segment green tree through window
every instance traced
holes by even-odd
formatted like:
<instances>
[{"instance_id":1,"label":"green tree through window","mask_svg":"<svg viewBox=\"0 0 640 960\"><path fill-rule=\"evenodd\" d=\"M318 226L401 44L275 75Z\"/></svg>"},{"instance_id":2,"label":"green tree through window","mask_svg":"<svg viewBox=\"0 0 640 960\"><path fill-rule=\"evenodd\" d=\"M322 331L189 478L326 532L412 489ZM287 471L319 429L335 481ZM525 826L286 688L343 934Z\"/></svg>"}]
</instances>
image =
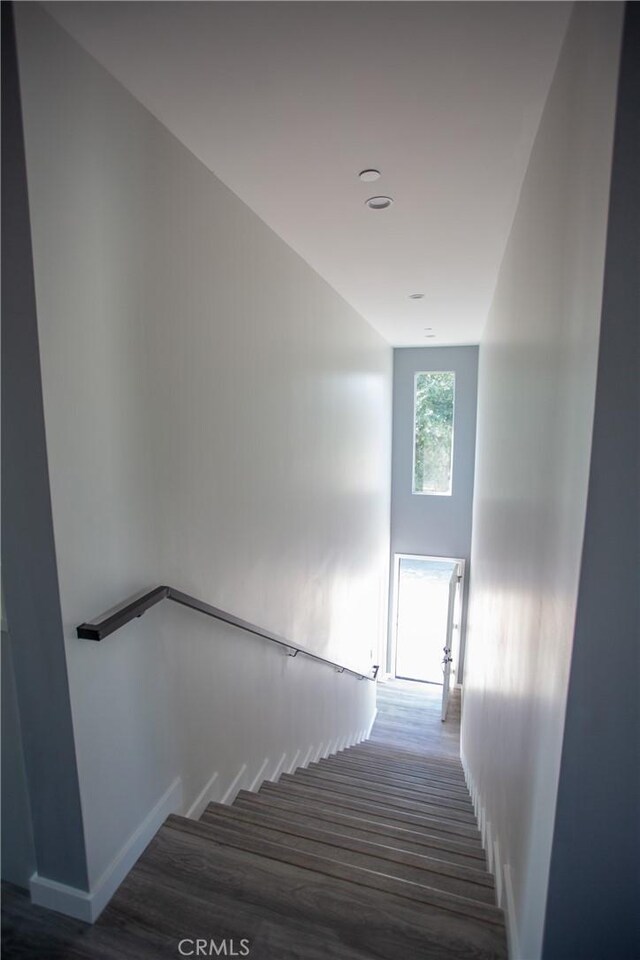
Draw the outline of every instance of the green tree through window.
<instances>
[{"instance_id":1,"label":"green tree through window","mask_svg":"<svg viewBox=\"0 0 640 960\"><path fill-rule=\"evenodd\" d=\"M420 372L415 375L414 404L414 454L413 493L451 494L455 379L454 372Z\"/></svg>"}]
</instances>

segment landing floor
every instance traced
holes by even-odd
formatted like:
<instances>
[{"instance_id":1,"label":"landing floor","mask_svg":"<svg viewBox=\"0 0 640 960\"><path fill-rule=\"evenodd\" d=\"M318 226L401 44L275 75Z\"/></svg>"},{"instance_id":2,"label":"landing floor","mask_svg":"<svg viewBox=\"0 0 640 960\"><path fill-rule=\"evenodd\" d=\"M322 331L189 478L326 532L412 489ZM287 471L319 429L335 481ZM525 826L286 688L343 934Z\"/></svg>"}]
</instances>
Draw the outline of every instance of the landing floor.
<instances>
[{"instance_id":1,"label":"landing floor","mask_svg":"<svg viewBox=\"0 0 640 960\"><path fill-rule=\"evenodd\" d=\"M442 687L436 685L399 680L377 684L377 717L370 738L371 742L408 750L426 756L460 758L460 689L452 690L449 700L446 723L441 722Z\"/></svg>"}]
</instances>

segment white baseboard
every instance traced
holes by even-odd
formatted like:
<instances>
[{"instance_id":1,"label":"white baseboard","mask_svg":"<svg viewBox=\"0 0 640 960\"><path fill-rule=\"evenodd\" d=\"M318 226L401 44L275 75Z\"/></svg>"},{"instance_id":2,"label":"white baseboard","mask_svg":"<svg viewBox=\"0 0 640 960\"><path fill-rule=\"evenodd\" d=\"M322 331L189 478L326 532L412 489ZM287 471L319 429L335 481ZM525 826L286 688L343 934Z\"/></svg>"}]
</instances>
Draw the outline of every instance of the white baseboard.
<instances>
[{"instance_id":1,"label":"white baseboard","mask_svg":"<svg viewBox=\"0 0 640 960\"><path fill-rule=\"evenodd\" d=\"M29 881L32 903L92 924L98 917L142 853L169 815L183 809L183 786L181 777L177 777L170 785L89 891L69 886L34 873ZM303 761L299 762L301 751L297 750L289 762L286 753L282 755L268 778L276 780L283 768L292 772L300 766L305 768L312 759L333 754L367 737L375 718L375 713L367 731L358 731L310 746ZM231 804L243 784L249 782L248 790L256 791L266 776L270 761L266 757L250 780L247 764L243 763L217 801L224 804ZM199 793L186 809L185 817L198 820L206 807L222 790L218 771L215 771Z\"/></svg>"},{"instance_id":2,"label":"white baseboard","mask_svg":"<svg viewBox=\"0 0 640 960\"><path fill-rule=\"evenodd\" d=\"M371 720L366 730L365 736L362 738L365 740L369 739L372 729L377 717L378 711L377 707L375 707Z\"/></svg>"},{"instance_id":3,"label":"white baseboard","mask_svg":"<svg viewBox=\"0 0 640 960\"><path fill-rule=\"evenodd\" d=\"M494 863L494 842L491 822L487 820L485 815L485 826L483 838L483 846L486 853L489 871L491 873L495 876Z\"/></svg>"},{"instance_id":4,"label":"white baseboard","mask_svg":"<svg viewBox=\"0 0 640 960\"><path fill-rule=\"evenodd\" d=\"M504 896L503 897L508 949L508 954L511 960L521 960L519 941L516 918L516 912L511 869L510 865L505 863L502 868Z\"/></svg>"},{"instance_id":5,"label":"white baseboard","mask_svg":"<svg viewBox=\"0 0 640 960\"><path fill-rule=\"evenodd\" d=\"M463 751L461 749L461 760L465 777L472 799L474 808L480 827L483 847L486 853L489 869L495 880L497 905L504 911L508 950L508 955L511 960L520 960L519 941L517 929L515 904L510 865L502 861L501 842L487 817L485 805L470 770Z\"/></svg>"},{"instance_id":6,"label":"white baseboard","mask_svg":"<svg viewBox=\"0 0 640 960\"><path fill-rule=\"evenodd\" d=\"M242 787L241 786L242 779L247 771L247 764L243 763L238 772L229 785L219 801L221 804L231 804Z\"/></svg>"},{"instance_id":7,"label":"white baseboard","mask_svg":"<svg viewBox=\"0 0 640 960\"><path fill-rule=\"evenodd\" d=\"M225 788L221 785L218 771L214 772L200 793L185 812L184 816L190 819L199 819L209 803L214 802L225 804L231 804L245 781L247 790L255 793L264 779L276 779L283 764L286 760L286 754L283 754L271 775L267 776L266 772L270 762L269 758L265 758L253 777L249 780L250 774L246 763L242 765L236 774L229 782Z\"/></svg>"},{"instance_id":8,"label":"white baseboard","mask_svg":"<svg viewBox=\"0 0 640 960\"><path fill-rule=\"evenodd\" d=\"M95 922L119 886L168 816L182 807L182 780L178 777L172 783L132 834L90 890L86 891L59 883L34 873L30 881L31 900L35 904L89 923Z\"/></svg>"},{"instance_id":9,"label":"white baseboard","mask_svg":"<svg viewBox=\"0 0 640 960\"><path fill-rule=\"evenodd\" d=\"M495 866L494 875L496 887L496 898L498 906L504 910L505 908L504 885L504 869L502 864L499 840L495 838L492 845L493 850L492 861Z\"/></svg>"},{"instance_id":10,"label":"white baseboard","mask_svg":"<svg viewBox=\"0 0 640 960\"><path fill-rule=\"evenodd\" d=\"M254 792L259 788L262 782L265 778L265 771L269 764L270 763L269 758L265 758L258 771L252 780L249 787L249 791Z\"/></svg>"},{"instance_id":11,"label":"white baseboard","mask_svg":"<svg viewBox=\"0 0 640 960\"><path fill-rule=\"evenodd\" d=\"M298 759L301 752L299 748L295 754L291 761L287 764L286 769L286 773L291 773L297 768L298 764Z\"/></svg>"},{"instance_id":12,"label":"white baseboard","mask_svg":"<svg viewBox=\"0 0 640 960\"><path fill-rule=\"evenodd\" d=\"M209 803L213 800L219 786L218 781L218 771L215 771L206 784L203 789L185 813L186 817L192 819L199 819Z\"/></svg>"},{"instance_id":13,"label":"white baseboard","mask_svg":"<svg viewBox=\"0 0 640 960\"><path fill-rule=\"evenodd\" d=\"M284 769L287 758L287 754L283 753L280 759L276 764L274 768L269 777L264 777L270 781L277 781L283 769ZM294 760L295 760L299 754L299 750L295 755Z\"/></svg>"},{"instance_id":14,"label":"white baseboard","mask_svg":"<svg viewBox=\"0 0 640 960\"><path fill-rule=\"evenodd\" d=\"M316 755L316 762L321 759L326 759L330 754L335 753L338 749L339 743L339 739L321 744Z\"/></svg>"},{"instance_id":15,"label":"white baseboard","mask_svg":"<svg viewBox=\"0 0 640 960\"><path fill-rule=\"evenodd\" d=\"M307 767L311 761L311 758L314 752L314 748L312 744L309 748L304 758L299 765L303 768Z\"/></svg>"},{"instance_id":16,"label":"white baseboard","mask_svg":"<svg viewBox=\"0 0 640 960\"><path fill-rule=\"evenodd\" d=\"M35 905L49 909L88 923L93 923L93 899L91 893L39 876L36 871L32 876L29 884L31 900Z\"/></svg>"}]
</instances>

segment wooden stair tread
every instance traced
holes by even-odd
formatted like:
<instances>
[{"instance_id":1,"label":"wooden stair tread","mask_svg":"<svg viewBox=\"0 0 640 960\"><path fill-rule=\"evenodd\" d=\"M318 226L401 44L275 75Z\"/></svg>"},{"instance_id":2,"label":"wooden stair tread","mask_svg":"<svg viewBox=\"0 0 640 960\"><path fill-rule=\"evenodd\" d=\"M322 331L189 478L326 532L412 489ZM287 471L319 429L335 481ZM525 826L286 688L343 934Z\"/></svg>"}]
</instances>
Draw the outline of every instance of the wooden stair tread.
<instances>
[{"instance_id":1,"label":"wooden stair tread","mask_svg":"<svg viewBox=\"0 0 640 960\"><path fill-rule=\"evenodd\" d=\"M239 813L239 819L251 820L257 824L268 823L276 828L300 836L307 836L337 847L341 846L419 869L433 871L493 888L494 884L493 878L486 870L484 856L460 858L465 862L457 863L445 859L447 851L434 848L428 853L413 843L414 834L408 834L411 839L395 840L386 833L370 833L357 837L348 831L358 830L351 823L345 828L332 820L321 820L315 815L305 815L288 806L278 807L258 803L246 804L240 799L239 804L234 803L231 807L220 804L209 804L202 817L211 812L234 817Z\"/></svg>"},{"instance_id":2,"label":"wooden stair tread","mask_svg":"<svg viewBox=\"0 0 640 960\"><path fill-rule=\"evenodd\" d=\"M334 766L341 765L375 776L379 776L408 778L421 782L428 782L440 785L442 789L448 789L465 793L468 789L464 780L453 778L439 771L433 770L419 770L410 765L403 765L398 768L383 761L375 762L360 761L355 758L344 758L325 758L319 763L330 763Z\"/></svg>"},{"instance_id":3,"label":"wooden stair tread","mask_svg":"<svg viewBox=\"0 0 640 960\"><path fill-rule=\"evenodd\" d=\"M374 769L382 768L402 774L439 778L464 788L466 784L462 767L453 767L445 765L421 762L420 758L414 758L408 753L404 759L377 754L365 753L352 748L340 755L339 759L344 759Z\"/></svg>"},{"instance_id":4,"label":"wooden stair tread","mask_svg":"<svg viewBox=\"0 0 640 960\"><path fill-rule=\"evenodd\" d=\"M347 757L331 757L322 759L316 763L312 763L305 769L320 769L346 773L350 776L361 779L402 784L419 789L423 786L437 790L446 795L467 797L469 792L467 786L433 777L427 777L416 775L394 773L383 765L375 769L352 760Z\"/></svg>"},{"instance_id":5,"label":"wooden stair tread","mask_svg":"<svg viewBox=\"0 0 640 960\"><path fill-rule=\"evenodd\" d=\"M166 823L175 829L179 829L212 843L216 843L258 854L266 858L346 881L359 886L367 887L424 905L428 905L444 912L471 918L482 924L503 926L502 912L496 906L389 876L366 868L338 862L327 857L294 848L227 827L185 819L171 815Z\"/></svg>"},{"instance_id":6,"label":"wooden stair tread","mask_svg":"<svg viewBox=\"0 0 640 960\"><path fill-rule=\"evenodd\" d=\"M483 851L477 844L471 845L445 837L416 832L398 824L379 822L346 810L326 808L320 803L311 805L308 801L301 804L294 799L270 794L253 794L241 790L234 802L234 806L268 808L283 812L289 817L330 824L332 829L341 830L347 835L383 842L387 841L397 849L410 850L440 859L485 870L486 859Z\"/></svg>"},{"instance_id":7,"label":"wooden stair tread","mask_svg":"<svg viewBox=\"0 0 640 960\"><path fill-rule=\"evenodd\" d=\"M392 791L380 792L373 785L365 786L356 786L336 780L331 780L307 774L306 771L299 771L294 774L283 774L277 782L285 786L290 783L307 785L312 789L337 793L342 795L362 798L370 802L394 806L407 811L441 817L458 822L475 825L476 819L471 804L464 810L442 802L439 798L425 796L424 800L409 799L399 792Z\"/></svg>"},{"instance_id":8,"label":"wooden stair tread","mask_svg":"<svg viewBox=\"0 0 640 960\"><path fill-rule=\"evenodd\" d=\"M373 814L378 814L387 818L427 829L432 829L480 843L479 831L471 823L456 821L439 815L438 810L434 809L432 813L426 809L419 811L408 809L398 804L384 803L379 800L372 802L358 796L351 796L336 792L308 787L300 783L288 783L284 785L266 782L261 785L260 792L275 792L281 794L293 794L311 799L321 794L323 799L334 805Z\"/></svg>"},{"instance_id":9,"label":"wooden stair tread","mask_svg":"<svg viewBox=\"0 0 640 960\"><path fill-rule=\"evenodd\" d=\"M335 838L328 834L309 835L311 831L296 831L283 824L257 820L250 823L233 813L240 813L227 806L226 811L217 810L213 805L201 817L201 822L224 832L231 830L242 840L246 836L264 839L287 849L292 848L360 869L364 869L428 888L447 892L484 903L495 905L495 897L493 888L475 881L452 876L450 872L436 869L411 864L380 856L378 852L370 849L353 849L360 845L335 842Z\"/></svg>"},{"instance_id":10,"label":"wooden stair tread","mask_svg":"<svg viewBox=\"0 0 640 960\"><path fill-rule=\"evenodd\" d=\"M337 960L374 960L401 960L422 956L437 960L507 960L504 924L481 921L345 880L340 876L327 877L313 870L220 843L200 834L203 824L172 816L144 853L134 873L148 879L148 890L165 887L164 907L155 909L158 925L175 929L176 902L182 918L185 902L189 907L187 930L199 931L193 935L215 937L219 904L237 905L247 918L261 910L265 919L256 932L250 956L279 960L284 956L316 960L331 957ZM270 951L269 933L264 931L270 917L272 924L294 925L301 933L298 948L283 949ZM113 906L126 922L131 914L126 880ZM313 948L326 931L326 950ZM303 931L308 930L311 942L308 950ZM152 905L145 901L140 908L147 911ZM141 897L132 898L140 905Z\"/></svg>"},{"instance_id":11,"label":"wooden stair tread","mask_svg":"<svg viewBox=\"0 0 640 960\"><path fill-rule=\"evenodd\" d=\"M376 760L383 759L388 762L402 764L408 764L426 769L439 769L455 777L464 778L464 773L461 762L458 758L450 758L434 755L426 756L422 753L409 747L401 748L380 744L373 741L368 741L352 746L343 752L351 755Z\"/></svg>"},{"instance_id":12,"label":"wooden stair tread","mask_svg":"<svg viewBox=\"0 0 640 960\"><path fill-rule=\"evenodd\" d=\"M449 822L437 819L417 816L376 804L367 803L358 799L306 790L301 787L285 789L276 784L262 784L259 794L266 797L275 796L297 800L306 806L317 804L328 810L336 810L383 825L395 825L417 833L442 837L464 844L481 851L481 841L479 832L470 827L454 825L451 830Z\"/></svg>"},{"instance_id":13,"label":"wooden stair tread","mask_svg":"<svg viewBox=\"0 0 640 960\"><path fill-rule=\"evenodd\" d=\"M212 812L259 824L268 823L293 834L318 839L336 846L344 846L355 851L371 854L390 861L440 873L493 888L493 879L482 865L454 864L434 854L429 855L420 850L414 850L411 844L402 847L394 845L393 841L383 835L369 835L365 838L351 835L347 828L340 830L334 823L293 814L288 810L256 805L249 809L241 804L229 806L213 803L204 810L203 817Z\"/></svg>"},{"instance_id":14,"label":"wooden stair tread","mask_svg":"<svg viewBox=\"0 0 640 960\"><path fill-rule=\"evenodd\" d=\"M448 807L470 813L473 818L473 807L469 795L453 797L427 787L423 789L407 787L401 783L395 784L383 781L364 780L332 771L308 767L303 771L296 771L295 776L309 780L319 780L377 792L380 796L391 795L418 802L422 799L427 799L429 803L437 804L445 808Z\"/></svg>"},{"instance_id":15,"label":"wooden stair tread","mask_svg":"<svg viewBox=\"0 0 640 960\"><path fill-rule=\"evenodd\" d=\"M238 957L242 941L250 941L250 956L265 960L280 960L284 957L303 957L307 960L323 960L327 957L337 960L368 960L370 953L352 943L325 918L325 923L287 914L264 904L255 896L250 902L243 896L225 888L224 879L255 873L259 858L247 863L249 855L227 847L215 862L207 862L207 870L213 883L217 886L215 893L200 889L195 878L183 879L172 875L164 858L156 865L146 861L126 880L126 901L121 908L119 899L109 907L106 915L111 922L120 926L135 925L150 931L155 939L161 935L167 944L149 956L149 960L179 956L177 945L182 937L176 935L176 929L218 945L226 940L229 952L232 944ZM121 954L113 954L103 960L120 960ZM193 950L195 945L185 944L185 951ZM131 960L136 960L136 953L131 953ZM144 953L141 960L148 960Z\"/></svg>"}]
</instances>

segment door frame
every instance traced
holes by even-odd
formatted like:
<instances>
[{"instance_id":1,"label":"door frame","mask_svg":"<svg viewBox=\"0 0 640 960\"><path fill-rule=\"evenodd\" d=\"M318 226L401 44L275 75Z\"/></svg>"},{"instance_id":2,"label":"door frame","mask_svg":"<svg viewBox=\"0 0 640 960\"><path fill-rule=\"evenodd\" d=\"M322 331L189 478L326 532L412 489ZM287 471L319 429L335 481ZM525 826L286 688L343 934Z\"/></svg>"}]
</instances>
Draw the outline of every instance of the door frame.
<instances>
[{"instance_id":1,"label":"door frame","mask_svg":"<svg viewBox=\"0 0 640 960\"><path fill-rule=\"evenodd\" d=\"M396 675L395 671L397 642L399 578L400 561L404 559L447 562L458 565L459 588L456 609L458 620L454 625L454 641L452 645L452 651L454 658L452 665L452 672L454 676L454 685L458 685L459 664L462 636L462 618L464 607L466 568L466 561L462 558L448 557L406 553L393 553L393 570L391 608L391 616L388 634L387 653L385 675L391 679L395 679ZM455 633L457 627L457 636Z\"/></svg>"}]
</instances>

